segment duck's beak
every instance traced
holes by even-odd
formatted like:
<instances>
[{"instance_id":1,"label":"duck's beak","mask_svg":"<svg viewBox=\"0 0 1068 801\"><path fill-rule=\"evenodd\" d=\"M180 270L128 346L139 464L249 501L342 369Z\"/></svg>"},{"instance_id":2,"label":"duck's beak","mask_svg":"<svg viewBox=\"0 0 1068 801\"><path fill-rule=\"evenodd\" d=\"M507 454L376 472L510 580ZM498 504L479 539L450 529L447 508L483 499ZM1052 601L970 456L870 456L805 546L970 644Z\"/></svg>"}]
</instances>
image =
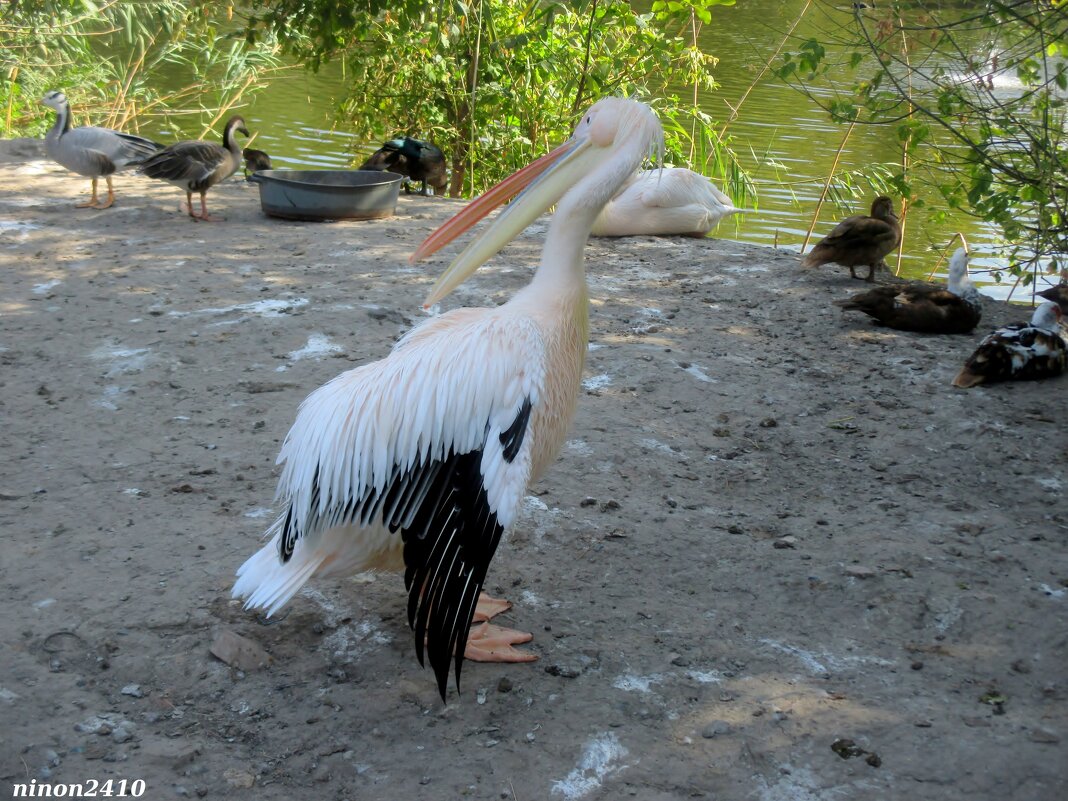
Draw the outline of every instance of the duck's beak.
<instances>
[{"instance_id":1,"label":"duck's beak","mask_svg":"<svg viewBox=\"0 0 1068 801\"><path fill-rule=\"evenodd\" d=\"M458 255L436 282L423 306L428 308L443 299L547 209L554 205L577 180L604 157L606 148L592 147L588 137L574 137L506 179L473 201L429 236L409 258L413 262L431 255L465 232L496 208L522 192L517 199Z\"/></svg>"}]
</instances>

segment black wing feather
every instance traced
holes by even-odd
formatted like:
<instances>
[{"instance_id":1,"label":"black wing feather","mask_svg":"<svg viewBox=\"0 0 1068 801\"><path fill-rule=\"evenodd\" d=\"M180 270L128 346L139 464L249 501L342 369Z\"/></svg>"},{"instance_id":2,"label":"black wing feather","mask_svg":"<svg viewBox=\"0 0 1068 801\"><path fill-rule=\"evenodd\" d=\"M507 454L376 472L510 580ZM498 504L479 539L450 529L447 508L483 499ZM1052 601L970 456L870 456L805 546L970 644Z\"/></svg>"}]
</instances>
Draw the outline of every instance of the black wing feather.
<instances>
[{"instance_id":1,"label":"black wing feather","mask_svg":"<svg viewBox=\"0 0 1068 801\"><path fill-rule=\"evenodd\" d=\"M439 689L444 699L451 660L456 659L457 682L473 613L490 562L499 543L503 530L489 504L480 470L482 450L451 455L438 478L442 492L437 503L422 505L411 527L401 530L404 542L405 586L409 593L408 608L409 623L414 628L417 654L423 664L423 636L425 632L427 658L437 678Z\"/></svg>"},{"instance_id":2,"label":"black wing feather","mask_svg":"<svg viewBox=\"0 0 1068 801\"><path fill-rule=\"evenodd\" d=\"M473 614L490 563L504 531L490 505L481 474L482 448L461 454L450 451L443 459L427 459L405 471L397 464L386 487L379 493L370 487L362 498L326 504L320 513L322 487L318 467L313 474L308 518L302 531L291 507L286 511L279 539L280 558L287 563L298 540L309 533L345 525L366 526L378 521L402 536L409 625L414 629L416 653L421 665L426 654L444 700L451 661L455 664L457 687ZM532 403L527 397L510 427L499 435L504 458L511 464L519 453L529 425Z\"/></svg>"}]
</instances>

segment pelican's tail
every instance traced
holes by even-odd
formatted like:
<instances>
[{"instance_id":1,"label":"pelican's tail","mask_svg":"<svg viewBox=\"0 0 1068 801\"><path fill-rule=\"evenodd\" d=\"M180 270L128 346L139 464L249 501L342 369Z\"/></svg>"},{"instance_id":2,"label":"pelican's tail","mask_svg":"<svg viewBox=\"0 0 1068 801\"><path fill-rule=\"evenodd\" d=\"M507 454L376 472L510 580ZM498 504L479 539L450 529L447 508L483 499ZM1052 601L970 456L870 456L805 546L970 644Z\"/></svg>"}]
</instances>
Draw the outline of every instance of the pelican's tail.
<instances>
[{"instance_id":1,"label":"pelican's tail","mask_svg":"<svg viewBox=\"0 0 1068 801\"><path fill-rule=\"evenodd\" d=\"M245 600L245 608L265 608L268 618L291 599L331 555L327 548L317 547L297 547L288 562L282 563L279 553L278 533L268 543L245 561L237 571L237 579L232 590L232 597Z\"/></svg>"},{"instance_id":2,"label":"pelican's tail","mask_svg":"<svg viewBox=\"0 0 1068 801\"><path fill-rule=\"evenodd\" d=\"M403 545L400 535L391 533L387 526L375 525L365 527L339 526L297 539L289 560L283 563L280 557L279 540L281 536L283 515L266 533L272 537L269 542L245 561L237 571L237 579L232 590L232 597L244 599L246 608L263 608L268 617L287 603L312 576L329 577L346 576L372 569L398 570L405 568L402 557Z\"/></svg>"}]
</instances>

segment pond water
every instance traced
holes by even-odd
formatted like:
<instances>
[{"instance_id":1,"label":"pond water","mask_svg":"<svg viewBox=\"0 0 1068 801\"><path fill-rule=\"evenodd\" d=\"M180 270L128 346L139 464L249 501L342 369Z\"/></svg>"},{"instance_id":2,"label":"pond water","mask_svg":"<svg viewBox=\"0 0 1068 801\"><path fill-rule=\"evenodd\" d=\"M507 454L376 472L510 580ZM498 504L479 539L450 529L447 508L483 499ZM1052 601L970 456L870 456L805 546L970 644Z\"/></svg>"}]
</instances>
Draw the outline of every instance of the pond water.
<instances>
[{"instance_id":1,"label":"pond water","mask_svg":"<svg viewBox=\"0 0 1068 801\"><path fill-rule=\"evenodd\" d=\"M720 224L714 235L751 243L799 249L846 128L833 123L816 103L768 72L754 85L729 130L735 150L756 181L759 196L756 211ZM344 78L339 64L326 64L317 75L298 69L283 72L240 111L257 137L254 146L269 151L277 168L348 168L378 145L358 141L335 124L334 112L344 95ZM715 73L720 89L701 98L702 107L718 120L725 120L756 79L767 60L808 4L786 49L794 49L809 36L823 39L843 21L843 10L803 0L743 0L734 7L714 7L712 22L703 28L700 39L705 50L720 57ZM964 214L951 212L945 220L933 222L927 209L916 209L907 219L901 275L925 279L957 232L964 234L973 252L973 276L989 295L1005 298L1013 284L993 286L987 271L1006 266L993 228ZM875 162L893 162L900 156L895 132L887 127L857 127L843 151L839 170L850 170ZM848 211L826 202L815 229L813 243L846 213L867 213L873 193L865 189ZM1013 300L1030 300L1030 290L1016 289ZM835 87L830 83L813 91L830 97ZM935 208L941 208L936 192L923 199ZM945 274L945 262L935 275Z\"/></svg>"}]
</instances>

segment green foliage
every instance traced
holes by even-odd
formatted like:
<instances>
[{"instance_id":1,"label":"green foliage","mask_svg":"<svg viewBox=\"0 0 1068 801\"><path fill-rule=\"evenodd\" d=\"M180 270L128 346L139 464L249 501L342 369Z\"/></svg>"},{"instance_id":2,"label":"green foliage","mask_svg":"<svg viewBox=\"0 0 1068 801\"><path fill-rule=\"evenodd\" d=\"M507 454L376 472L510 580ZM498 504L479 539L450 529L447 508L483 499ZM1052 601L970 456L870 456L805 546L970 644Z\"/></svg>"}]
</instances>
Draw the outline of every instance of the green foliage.
<instances>
[{"instance_id":1,"label":"green foliage","mask_svg":"<svg viewBox=\"0 0 1068 801\"><path fill-rule=\"evenodd\" d=\"M832 76L838 91L830 102L811 92L836 121L892 126L900 143L901 163L887 182L908 200L915 201L914 181L934 184L947 207L959 209L997 226L1008 250L1009 270L1027 285L1038 275L1068 269L1068 17L1064 0L992 0L978 9L967 5L947 10L940 4L911 0L849 11L839 30L848 32L847 40L834 43L842 58L827 55L831 49L814 40L802 43L796 52L784 55L776 74L804 88ZM937 208L928 210L934 217L944 212Z\"/></svg>"},{"instance_id":2,"label":"green foliage","mask_svg":"<svg viewBox=\"0 0 1068 801\"><path fill-rule=\"evenodd\" d=\"M346 4L329 0L252 0L245 30L250 42L269 32L313 69L329 60L342 60L350 91L341 111L350 128L364 141L379 141L402 132L436 142L451 158L453 195L477 193L568 136L576 118L594 99L609 94L660 98L658 111L668 124L668 154L671 159L714 168L742 203L751 187L734 159L729 140L716 137L711 119L692 102L681 102L669 88L682 85L705 91L716 87L711 73L717 59L696 46L696 31L715 5L730 5L733 1L654 2L649 12L639 13L620 0L590 0L572 3L537 0L473 0L436 5L408 2Z\"/></svg>"},{"instance_id":3,"label":"green foliage","mask_svg":"<svg viewBox=\"0 0 1068 801\"><path fill-rule=\"evenodd\" d=\"M209 128L242 94L256 87L266 72L278 64L270 41L251 48L224 30L229 23L227 7L177 0L148 3L137 0L26 0L10 4L0 19L0 132L5 136L42 134L51 123L51 112L36 101L50 89L62 89L69 95L77 113L87 112L95 122L114 127L136 126L151 115L199 115ZM178 87L164 88L156 70L166 63L168 73L183 73L187 82Z\"/></svg>"}]
</instances>

